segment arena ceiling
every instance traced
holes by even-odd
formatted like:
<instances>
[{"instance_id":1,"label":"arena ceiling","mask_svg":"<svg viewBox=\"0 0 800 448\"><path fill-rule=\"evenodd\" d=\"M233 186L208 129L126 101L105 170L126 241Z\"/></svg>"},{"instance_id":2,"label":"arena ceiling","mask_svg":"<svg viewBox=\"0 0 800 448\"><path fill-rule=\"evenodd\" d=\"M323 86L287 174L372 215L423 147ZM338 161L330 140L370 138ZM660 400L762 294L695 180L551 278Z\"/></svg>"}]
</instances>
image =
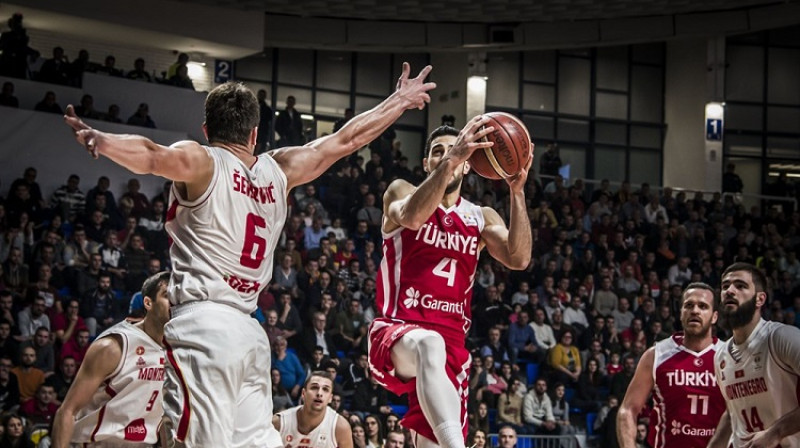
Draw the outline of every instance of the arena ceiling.
<instances>
[{"instance_id":1,"label":"arena ceiling","mask_svg":"<svg viewBox=\"0 0 800 448\"><path fill-rule=\"evenodd\" d=\"M496 23L551 22L658 16L717 11L733 11L746 8L795 3L796 0L777 1L771 0L180 0L189 3L301 17L428 22L473 23Z\"/></svg>"}]
</instances>

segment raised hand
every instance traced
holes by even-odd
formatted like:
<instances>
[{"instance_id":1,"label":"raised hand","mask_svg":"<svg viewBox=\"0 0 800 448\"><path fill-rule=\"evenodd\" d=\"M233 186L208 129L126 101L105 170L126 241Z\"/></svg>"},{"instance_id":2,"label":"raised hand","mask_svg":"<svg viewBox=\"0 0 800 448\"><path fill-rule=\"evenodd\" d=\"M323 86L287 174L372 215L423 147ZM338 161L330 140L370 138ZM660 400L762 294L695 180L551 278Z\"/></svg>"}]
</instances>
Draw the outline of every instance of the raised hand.
<instances>
[{"instance_id":1,"label":"raised hand","mask_svg":"<svg viewBox=\"0 0 800 448\"><path fill-rule=\"evenodd\" d=\"M460 131L453 148L444 156L455 162L455 165L459 165L470 158L474 151L493 146L493 142L484 139L487 135L494 131L494 127L485 125L489 122L489 118L482 115L477 115Z\"/></svg>"},{"instance_id":2,"label":"raised hand","mask_svg":"<svg viewBox=\"0 0 800 448\"><path fill-rule=\"evenodd\" d=\"M64 118L67 125L72 129L78 143L85 147L90 154L96 159L100 156L97 149L97 139L99 132L95 130L81 120L76 114L72 105L68 105Z\"/></svg>"},{"instance_id":3,"label":"raised hand","mask_svg":"<svg viewBox=\"0 0 800 448\"><path fill-rule=\"evenodd\" d=\"M426 103L430 103L430 97L427 92L435 88L436 84L433 82L424 82L425 79L432 70L432 66L429 65L422 69L416 78L409 79L410 73L410 65L404 61L401 75L396 86L396 93L402 97L406 103L406 109L424 109Z\"/></svg>"}]
</instances>

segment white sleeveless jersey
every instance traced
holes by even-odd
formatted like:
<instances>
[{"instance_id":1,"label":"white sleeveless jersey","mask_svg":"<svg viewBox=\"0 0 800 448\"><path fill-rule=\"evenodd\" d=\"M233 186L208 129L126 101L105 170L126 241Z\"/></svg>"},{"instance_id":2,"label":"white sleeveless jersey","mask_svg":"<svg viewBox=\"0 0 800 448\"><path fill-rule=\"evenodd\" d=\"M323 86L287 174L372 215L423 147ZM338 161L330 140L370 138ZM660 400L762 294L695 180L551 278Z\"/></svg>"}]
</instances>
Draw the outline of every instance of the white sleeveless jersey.
<instances>
[{"instance_id":1,"label":"white sleeveless jersey","mask_svg":"<svg viewBox=\"0 0 800 448\"><path fill-rule=\"evenodd\" d=\"M732 338L728 340L722 350L717 351L715 358L716 377L731 419L734 448L742 446L741 438L747 434L761 431L770 427L780 418L798 407L800 403L800 329L775 322L766 321L762 319L744 344L736 346ZM800 432L780 440L781 448L800 448Z\"/></svg>"},{"instance_id":2,"label":"white sleeveless jersey","mask_svg":"<svg viewBox=\"0 0 800 448\"><path fill-rule=\"evenodd\" d=\"M106 442L111 443L144 443L151 444L157 442L157 434L163 413L162 400L162 389L164 378L164 365L165 357L162 347L141 329L127 322L123 321L106 330L97 339L117 334L122 342L122 356L119 364L113 373L104 381L94 394L89 404L77 414L72 439L72 443Z\"/></svg>"},{"instance_id":3,"label":"white sleeveless jersey","mask_svg":"<svg viewBox=\"0 0 800 448\"><path fill-rule=\"evenodd\" d=\"M171 192L166 228L172 243L170 250L173 272L169 287L169 298L174 305L201 300L210 300L228 305L249 314L256 310L258 295L270 280L273 272L273 255L286 219L286 177L274 159L268 155L260 155L252 167L248 167L238 158L222 148L205 147L214 162L214 174L207 190L195 201L186 201L173 185Z\"/></svg>"},{"instance_id":4,"label":"white sleeveless jersey","mask_svg":"<svg viewBox=\"0 0 800 448\"><path fill-rule=\"evenodd\" d=\"M337 420L339 416L332 408L327 407L324 419L321 423L308 434L302 434L298 429L298 425L297 414L302 406L297 406L278 413L280 420L280 431L283 448L337 448L336 434L335 433Z\"/></svg>"}]
</instances>

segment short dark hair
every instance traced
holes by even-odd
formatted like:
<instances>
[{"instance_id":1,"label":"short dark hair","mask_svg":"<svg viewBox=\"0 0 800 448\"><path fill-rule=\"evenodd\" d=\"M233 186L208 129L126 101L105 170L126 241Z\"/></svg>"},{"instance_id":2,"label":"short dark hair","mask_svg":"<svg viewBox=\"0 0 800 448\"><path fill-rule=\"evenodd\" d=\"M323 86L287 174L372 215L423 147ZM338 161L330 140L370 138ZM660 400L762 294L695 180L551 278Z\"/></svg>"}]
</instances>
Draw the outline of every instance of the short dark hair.
<instances>
[{"instance_id":1,"label":"short dark hair","mask_svg":"<svg viewBox=\"0 0 800 448\"><path fill-rule=\"evenodd\" d=\"M205 123L209 142L236 144L247 144L250 133L259 124L259 105L256 97L251 90L241 83L235 82L228 82L213 89L208 95L205 102Z\"/></svg>"},{"instance_id":2,"label":"short dark hair","mask_svg":"<svg viewBox=\"0 0 800 448\"><path fill-rule=\"evenodd\" d=\"M431 149L431 144L434 139L446 135L459 136L459 130L455 128L450 126L445 125L437 128L431 133L426 142L425 147L425 152L426 158L429 154Z\"/></svg>"},{"instance_id":3,"label":"short dark hair","mask_svg":"<svg viewBox=\"0 0 800 448\"><path fill-rule=\"evenodd\" d=\"M684 289L682 294L681 301L682 306L685 299L688 291L692 289L698 289L710 291L712 295L712 306L714 310L717 310L719 305L719 295L715 289L711 286L703 282L692 282Z\"/></svg>"},{"instance_id":4,"label":"short dark hair","mask_svg":"<svg viewBox=\"0 0 800 448\"><path fill-rule=\"evenodd\" d=\"M142 287L142 293L143 297L149 297L154 300L157 295L159 290L162 283L169 283L171 273L168 271L162 271L152 276L145 280Z\"/></svg>"},{"instance_id":5,"label":"short dark hair","mask_svg":"<svg viewBox=\"0 0 800 448\"><path fill-rule=\"evenodd\" d=\"M767 287L767 279L762 270L752 264L743 262L737 262L730 265L723 273L721 277L723 278L731 272L741 271L750 272L756 292L765 292Z\"/></svg>"},{"instance_id":6,"label":"short dark hair","mask_svg":"<svg viewBox=\"0 0 800 448\"><path fill-rule=\"evenodd\" d=\"M329 379L332 383L335 381L335 378L332 378L330 374L328 372L320 370L316 370L311 372L306 379L303 385L304 390L308 385L313 377L318 377L325 378Z\"/></svg>"}]
</instances>

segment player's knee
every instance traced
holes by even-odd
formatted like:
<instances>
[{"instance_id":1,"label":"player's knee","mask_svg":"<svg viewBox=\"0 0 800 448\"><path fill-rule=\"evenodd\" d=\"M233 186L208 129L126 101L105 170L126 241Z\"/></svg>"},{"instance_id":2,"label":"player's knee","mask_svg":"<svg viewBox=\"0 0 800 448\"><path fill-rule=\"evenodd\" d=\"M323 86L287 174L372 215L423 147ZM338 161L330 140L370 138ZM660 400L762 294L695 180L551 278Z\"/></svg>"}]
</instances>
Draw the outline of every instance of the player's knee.
<instances>
[{"instance_id":1,"label":"player's knee","mask_svg":"<svg viewBox=\"0 0 800 448\"><path fill-rule=\"evenodd\" d=\"M432 335L425 337L418 341L416 346L418 358L422 367L430 367L436 365L443 365L447 355L444 341L439 334L432 334Z\"/></svg>"}]
</instances>

